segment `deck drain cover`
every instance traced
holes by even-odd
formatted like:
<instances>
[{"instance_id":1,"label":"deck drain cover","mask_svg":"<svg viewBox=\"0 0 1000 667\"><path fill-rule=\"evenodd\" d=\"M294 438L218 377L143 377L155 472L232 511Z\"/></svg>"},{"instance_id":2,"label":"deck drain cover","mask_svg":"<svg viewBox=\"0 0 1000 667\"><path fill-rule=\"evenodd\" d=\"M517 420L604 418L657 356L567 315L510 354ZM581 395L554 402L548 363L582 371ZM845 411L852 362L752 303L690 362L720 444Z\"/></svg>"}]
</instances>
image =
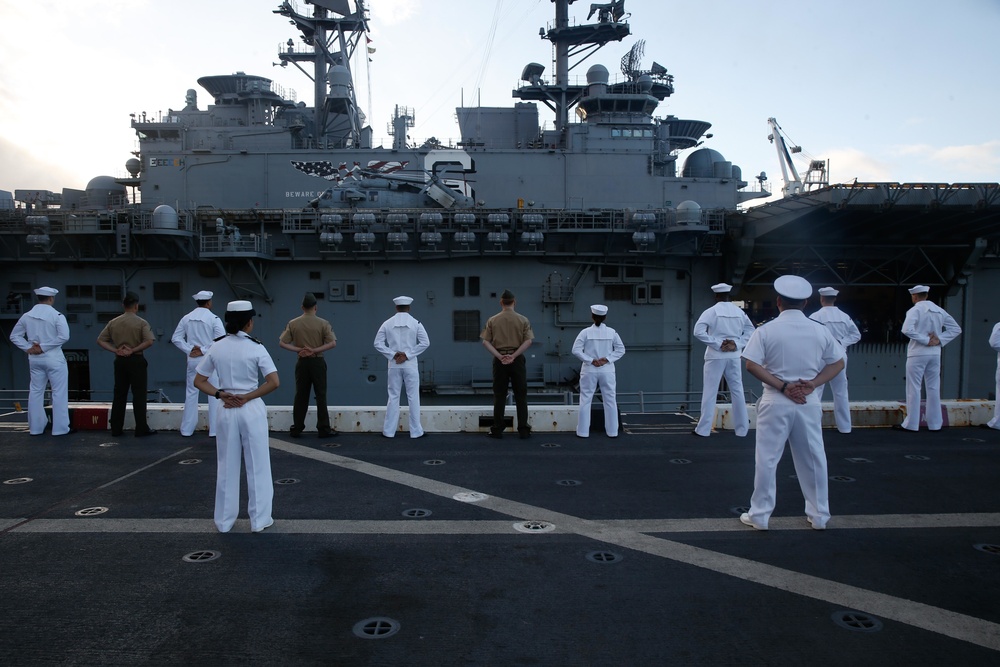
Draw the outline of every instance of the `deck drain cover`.
<instances>
[{"instance_id":1,"label":"deck drain cover","mask_svg":"<svg viewBox=\"0 0 1000 667\"><path fill-rule=\"evenodd\" d=\"M994 544L977 544L973 546L978 550L995 555L1000 555L1000 545Z\"/></svg>"},{"instance_id":2,"label":"deck drain cover","mask_svg":"<svg viewBox=\"0 0 1000 667\"><path fill-rule=\"evenodd\" d=\"M691 460L682 458L669 459L669 462L672 464L682 465L691 463Z\"/></svg>"},{"instance_id":3,"label":"deck drain cover","mask_svg":"<svg viewBox=\"0 0 1000 667\"><path fill-rule=\"evenodd\" d=\"M91 507L89 508L84 508L75 512L75 516L90 516L102 514L108 511L109 508L105 507Z\"/></svg>"},{"instance_id":4,"label":"deck drain cover","mask_svg":"<svg viewBox=\"0 0 1000 667\"><path fill-rule=\"evenodd\" d=\"M852 482L856 481L855 478L847 476L841 475L830 476L830 480L841 482Z\"/></svg>"},{"instance_id":5,"label":"deck drain cover","mask_svg":"<svg viewBox=\"0 0 1000 667\"><path fill-rule=\"evenodd\" d=\"M582 484L582 482L578 480L565 479L563 480L559 480L555 483L558 485L567 486L578 486Z\"/></svg>"},{"instance_id":6,"label":"deck drain cover","mask_svg":"<svg viewBox=\"0 0 1000 667\"><path fill-rule=\"evenodd\" d=\"M542 446L540 447L550 448L557 448L561 447L561 445L557 443L544 443L540 445Z\"/></svg>"},{"instance_id":7,"label":"deck drain cover","mask_svg":"<svg viewBox=\"0 0 1000 667\"><path fill-rule=\"evenodd\" d=\"M608 564L620 562L624 557L614 552L598 551L587 553L586 558L590 561L601 564Z\"/></svg>"},{"instance_id":8,"label":"deck drain cover","mask_svg":"<svg viewBox=\"0 0 1000 667\"><path fill-rule=\"evenodd\" d=\"M871 460L863 457L851 457L844 459L847 461L853 463L871 463Z\"/></svg>"},{"instance_id":9,"label":"deck drain cover","mask_svg":"<svg viewBox=\"0 0 1000 667\"><path fill-rule=\"evenodd\" d=\"M387 638L397 633L400 628L400 624L395 620L385 617L374 617L356 623L353 628L353 632L357 637L365 639L382 639Z\"/></svg>"},{"instance_id":10,"label":"deck drain cover","mask_svg":"<svg viewBox=\"0 0 1000 667\"><path fill-rule=\"evenodd\" d=\"M730 508L729 512L738 516L744 513L748 513L751 507L745 506L736 506Z\"/></svg>"},{"instance_id":11,"label":"deck drain cover","mask_svg":"<svg viewBox=\"0 0 1000 667\"><path fill-rule=\"evenodd\" d=\"M321 446L327 448L337 448L341 446L341 444L339 443L325 443Z\"/></svg>"},{"instance_id":12,"label":"deck drain cover","mask_svg":"<svg viewBox=\"0 0 1000 667\"><path fill-rule=\"evenodd\" d=\"M97 446L102 447L110 447L118 445L118 443L116 442L104 442L106 443L101 443Z\"/></svg>"},{"instance_id":13,"label":"deck drain cover","mask_svg":"<svg viewBox=\"0 0 1000 667\"><path fill-rule=\"evenodd\" d=\"M839 626L849 630L863 632L876 632L882 629L882 622L876 618L860 612L850 611L837 611L832 616L833 621Z\"/></svg>"},{"instance_id":14,"label":"deck drain cover","mask_svg":"<svg viewBox=\"0 0 1000 667\"><path fill-rule=\"evenodd\" d=\"M180 466L181 465L192 465L197 464L203 462L201 461L203 460L199 459L194 458L196 459L187 459L179 461Z\"/></svg>"},{"instance_id":15,"label":"deck drain cover","mask_svg":"<svg viewBox=\"0 0 1000 667\"><path fill-rule=\"evenodd\" d=\"M284 478L273 481L275 484L282 485L288 485L295 484L300 482L300 480L295 478Z\"/></svg>"},{"instance_id":16,"label":"deck drain cover","mask_svg":"<svg viewBox=\"0 0 1000 667\"><path fill-rule=\"evenodd\" d=\"M422 464L430 466L444 465L445 461L437 459L424 460Z\"/></svg>"},{"instance_id":17,"label":"deck drain cover","mask_svg":"<svg viewBox=\"0 0 1000 667\"><path fill-rule=\"evenodd\" d=\"M910 460L921 461L925 461L930 460L930 457L922 455L906 455L903 457Z\"/></svg>"},{"instance_id":18,"label":"deck drain cover","mask_svg":"<svg viewBox=\"0 0 1000 667\"><path fill-rule=\"evenodd\" d=\"M483 501L489 497L487 494L476 492L461 492L455 494L452 498L460 502L467 502L471 503Z\"/></svg>"},{"instance_id":19,"label":"deck drain cover","mask_svg":"<svg viewBox=\"0 0 1000 667\"><path fill-rule=\"evenodd\" d=\"M555 525L547 522L530 520L513 524L514 529L520 532L529 533L537 533L550 532L555 530Z\"/></svg>"},{"instance_id":20,"label":"deck drain cover","mask_svg":"<svg viewBox=\"0 0 1000 667\"><path fill-rule=\"evenodd\" d=\"M33 478L23 477L21 478L16 478L7 480L3 482L4 484L11 485L27 483L33 481Z\"/></svg>"},{"instance_id":21,"label":"deck drain cover","mask_svg":"<svg viewBox=\"0 0 1000 667\"><path fill-rule=\"evenodd\" d=\"M418 518L430 516L433 512L431 510L416 508L412 508L403 511L402 514L403 516L411 518Z\"/></svg>"},{"instance_id":22,"label":"deck drain cover","mask_svg":"<svg viewBox=\"0 0 1000 667\"><path fill-rule=\"evenodd\" d=\"M206 562L217 559L221 556L221 552L210 550L203 550L189 553L182 557L182 560L186 562L196 563L201 562Z\"/></svg>"},{"instance_id":23,"label":"deck drain cover","mask_svg":"<svg viewBox=\"0 0 1000 667\"><path fill-rule=\"evenodd\" d=\"M968 442L973 442L980 443L985 442L985 440L978 438L970 437L966 437L968 438L962 438L963 441Z\"/></svg>"}]
</instances>

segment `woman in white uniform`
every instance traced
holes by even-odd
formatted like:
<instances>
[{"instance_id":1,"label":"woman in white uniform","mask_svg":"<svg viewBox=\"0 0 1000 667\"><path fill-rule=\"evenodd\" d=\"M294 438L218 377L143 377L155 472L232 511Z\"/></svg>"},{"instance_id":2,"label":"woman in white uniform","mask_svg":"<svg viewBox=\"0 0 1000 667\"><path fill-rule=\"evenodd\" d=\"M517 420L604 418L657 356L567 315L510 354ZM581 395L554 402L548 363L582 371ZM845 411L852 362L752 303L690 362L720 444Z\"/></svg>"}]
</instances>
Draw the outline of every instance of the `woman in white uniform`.
<instances>
[{"instance_id":1,"label":"woman in white uniform","mask_svg":"<svg viewBox=\"0 0 1000 667\"><path fill-rule=\"evenodd\" d=\"M605 432L610 437L617 437L619 429L618 414L616 399L616 378L614 362L620 359L625 353L625 348L621 339L615 330L603 324L609 308L604 305L592 305L591 309L594 325L580 332L573 345L572 354L582 361L580 380L580 397L577 429L576 433L578 437L589 437L591 418L591 404L596 390L600 388L604 410Z\"/></svg>"},{"instance_id":2,"label":"woman in white uniform","mask_svg":"<svg viewBox=\"0 0 1000 667\"><path fill-rule=\"evenodd\" d=\"M227 532L233 527L239 512L240 480L240 455L245 460L248 489L248 511L252 532L260 532L273 524L272 512L273 486L269 455L269 440L266 407L261 397L278 388L279 380L276 368L268 352L260 342L249 335L253 329L255 312L250 301L233 301L228 304L225 319L226 335L214 343L198 366L194 384L200 390L222 401L223 409L218 411L216 428L218 468L214 519L219 532ZM219 387L213 386L208 377L217 377ZM258 386L258 375L264 376L264 382Z\"/></svg>"}]
</instances>

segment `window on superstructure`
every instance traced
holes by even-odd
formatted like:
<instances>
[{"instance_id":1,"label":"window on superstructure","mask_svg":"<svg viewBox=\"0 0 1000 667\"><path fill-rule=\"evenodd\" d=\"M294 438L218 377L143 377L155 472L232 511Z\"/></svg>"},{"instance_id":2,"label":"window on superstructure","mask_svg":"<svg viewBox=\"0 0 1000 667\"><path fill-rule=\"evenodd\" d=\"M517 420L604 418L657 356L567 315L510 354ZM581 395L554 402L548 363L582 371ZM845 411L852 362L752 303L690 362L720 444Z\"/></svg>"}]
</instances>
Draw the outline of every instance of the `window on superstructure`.
<instances>
[{"instance_id":1,"label":"window on superstructure","mask_svg":"<svg viewBox=\"0 0 1000 667\"><path fill-rule=\"evenodd\" d=\"M93 285L66 285L66 294L67 298L93 298Z\"/></svg>"},{"instance_id":2,"label":"window on superstructure","mask_svg":"<svg viewBox=\"0 0 1000 667\"><path fill-rule=\"evenodd\" d=\"M661 283L650 283L648 286L648 302L659 304L663 303L663 289Z\"/></svg>"},{"instance_id":3,"label":"window on superstructure","mask_svg":"<svg viewBox=\"0 0 1000 667\"><path fill-rule=\"evenodd\" d=\"M122 314L121 312L97 312L96 318L98 323L105 324L109 322L116 317Z\"/></svg>"},{"instance_id":4,"label":"window on superstructure","mask_svg":"<svg viewBox=\"0 0 1000 667\"><path fill-rule=\"evenodd\" d=\"M644 271L642 266L624 266L624 280L627 282L641 282L644 277Z\"/></svg>"},{"instance_id":5,"label":"window on superstructure","mask_svg":"<svg viewBox=\"0 0 1000 667\"><path fill-rule=\"evenodd\" d=\"M97 301L115 301L120 302L123 298L122 287L119 285L94 285L94 295Z\"/></svg>"},{"instance_id":6,"label":"window on superstructure","mask_svg":"<svg viewBox=\"0 0 1000 667\"><path fill-rule=\"evenodd\" d=\"M470 276L468 279L468 292L469 296L475 297L480 295L480 276Z\"/></svg>"},{"instance_id":7,"label":"window on superstructure","mask_svg":"<svg viewBox=\"0 0 1000 667\"><path fill-rule=\"evenodd\" d=\"M466 293L465 286L465 277L455 277L453 280L453 296L458 297L464 297Z\"/></svg>"},{"instance_id":8,"label":"window on superstructure","mask_svg":"<svg viewBox=\"0 0 1000 667\"><path fill-rule=\"evenodd\" d=\"M633 285L604 285L604 301L632 301L633 295Z\"/></svg>"},{"instance_id":9,"label":"window on superstructure","mask_svg":"<svg viewBox=\"0 0 1000 667\"><path fill-rule=\"evenodd\" d=\"M180 283L174 282L153 282L153 298L157 301L181 301L181 288Z\"/></svg>"},{"instance_id":10,"label":"window on superstructure","mask_svg":"<svg viewBox=\"0 0 1000 667\"><path fill-rule=\"evenodd\" d=\"M453 337L455 341L462 342L478 342L481 331L480 324L480 310L457 310L453 312Z\"/></svg>"},{"instance_id":11,"label":"window on superstructure","mask_svg":"<svg viewBox=\"0 0 1000 667\"><path fill-rule=\"evenodd\" d=\"M601 265L598 269L598 273L597 278L599 282L619 282L621 279L621 267L614 265Z\"/></svg>"}]
</instances>

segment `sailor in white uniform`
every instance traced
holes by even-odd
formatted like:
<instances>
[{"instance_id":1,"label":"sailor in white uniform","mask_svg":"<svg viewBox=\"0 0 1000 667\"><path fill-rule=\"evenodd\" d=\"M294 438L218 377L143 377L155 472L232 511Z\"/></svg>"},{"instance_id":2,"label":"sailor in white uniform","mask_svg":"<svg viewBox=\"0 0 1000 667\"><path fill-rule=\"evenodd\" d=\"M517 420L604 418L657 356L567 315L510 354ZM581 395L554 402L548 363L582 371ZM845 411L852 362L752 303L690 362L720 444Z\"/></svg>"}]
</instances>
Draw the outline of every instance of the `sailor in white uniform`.
<instances>
[{"instance_id":1,"label":"sailor in white uniform","mask_svg":"<svg viewBox=\"0 0 1000 667\"><path fill-rule=\"evenodd\" d=\"M1000 430L1000 322L993 327L989 340L989 344L992 349L998 353L996 374L995 375L996 388L995 393L995 405L993 418L985 425L991 428Z\"/></svg>"},{"instance_id":2,"label":"sailor in white uniform","mask_svg":"<svg viewBox=\"0 0 1000 667\"><path fill-rule=\"evenodd\" d=\"M196 369L203 356L211 347L215 339L225 335L225 331L221 319L211 311L213 292L203 290L192 296L198 304L196 308L182 317L171 338L171 342L186 355L187 363L185 403L180 429L181 435L187 437L193 435L198 421L200 392L194 385ZM218 400L212 396L208 396L208 430L211 437L216 436L215 423ZM213 377L208 379L214 383L217 379Z\"/></svg>"},{"instance_id":3,"label":"sailor in white uniform","mask_svg":"<svg viewBox=\"0 0 1000 667\"><path fill-rule=\"evenodd\" d=\"M940 401L940 364L942 348L961 334L961 328L950 314L928 300L929 286L918 285L908 290L914 305L907 311L901 332L910 339L907 350L906 375L906 398L907 414L902 423L893 427L901 430L918 431L920 422L920 400L922 383L926 391L926 404L925 417L928 429L932 431L941 430L943 423Z\"/></svg>"},{"instance_id":4,"label":"sailor in white uniform","mask_svg":"<svg viewBox=\"0 0 1000 667\"><path fill-rule=\"evenodd\" d=\"M44 408L44 396L46 384L51 384L52 424L52 436L64 435L71 432L68 409L68 366L62 347L69 339L69 329L65 316L54 309L53 304L57 289L45 286L34 289L38 302L30 311L22 315L12 329L10 339L13 344L28 354L30 381L28 408L29 434L34 435L42 434L48 422Z\"/></svg>"},{"instance_id":5,"label":"sailor in white uniform","mask_svg":"<svg viewBox=\"0 0 1000 667\"><path fill-rule=\"evenodd\" d=\"M608 311L607 305L596 304L591 306L593 325L580 332L573 343L572 352L582 362L579 381L580 393L578 420L576 432L578 437L589 438L591 419L591 405L595 392L599 387L602 397L606 435L613 438L618 436L619 428L618 412L616 398L616 381L615 364L626 352L624 344L616 331L604 324Z\"/></svg>"},{"instance_id":6,"label":"sailor in white uniform","mask_svg":"<svg viewBox=\"0 0 1000 667\"><path fill-rule=\"evenodd\" d=\"M388 360L388 397L382 435L392 438L398 427L401 391L405 387L408 402L410 438L420 438L425 434L420 421L419 373L417 357L429 347L429 339L423 325L409 314L413 298L406 296L397 296L393 301L397 313L381 324L374 340L374 348Z\"/></svg>"},{"instance_id":7,"label":"sailor in white uniform","mask_svg":"<svg viewBox=\"0 0 1000 667\"><path fill-rule=\"evenodd\" d=\"M710 287L716 296L717 303L703 312L695 324L693 335L706 346L703 371L703 391L699 421L694 430L694 434L704 437L710 436L715 416L716 402L720 381L723 375L730 390L735 436L745 437L749 429L749 420L743 385L740 352L745 346L754 330L754 326L744 311L728 301L732 285L720 283Z\"/></svg>"},{"instance_id":8,"label":"sailor in white uniform","mask_svg":"<svg viewBox=\"0 0 1000 667\"><path fill-rule=\"evenodd\" d=\"M844 371L836 375L828 383L833 396L835 420L838 431L842 433L851 433L852 426L848 390L847 365L848 360L846 352L848 347L860 341L861 334L853 320L834 304L839 291L831 287L823 287L818 290L822 307L810 316L810 318L825 325L845 351L844 360L845 364ZM821 400L826 386L819 391Z\"/></svg>"},{"instance_id":9,"label":"sailor in white uniform","mask_svg":"<svg viewBox=\"0 0 1000 667\"><path fill-rule=\"evenodd\" d=\"M813 529L824 530L830 517L827 466L822 434L820 392L814 391L843 370L843 350L826 327L808 319L802 311L813 289L803 277L786 275L778 278L773 285L777 293L778 317L764 324L753 333L743 352L748 372L763 383L763 394L757 405L754 489L749 511L741 515L740 522L759 530L766 530L776 502L776 470L787 441L791 449L795 470L805 502L805 514Z\"/></svg>"},{"instance_id":10,"label":"sailor in white uniform","mask_svg":"<svg viewBox=\"0 0 1000 667\"><path fill-rule=\"evenodd\" d=\"M214 344L198 365L194 383L198 389L221 400L222 406L217 415L216 436L218 466L214 520L219 532L229 532L239 515L241 453L245 462L248 491L248 511L252 532L260 532L272 525L273 484L269 455L269 439L266 406L260 398L278 388L279 380L276 368L268 352L260 342L249 335L253 328L253 307L249 301L232 301L227 306L225 329L227 334ZM214 376L218 378L217 386L208 380ZM264 376L264 382L258 385L259 375Z\"/></svg>"}]
</instances>

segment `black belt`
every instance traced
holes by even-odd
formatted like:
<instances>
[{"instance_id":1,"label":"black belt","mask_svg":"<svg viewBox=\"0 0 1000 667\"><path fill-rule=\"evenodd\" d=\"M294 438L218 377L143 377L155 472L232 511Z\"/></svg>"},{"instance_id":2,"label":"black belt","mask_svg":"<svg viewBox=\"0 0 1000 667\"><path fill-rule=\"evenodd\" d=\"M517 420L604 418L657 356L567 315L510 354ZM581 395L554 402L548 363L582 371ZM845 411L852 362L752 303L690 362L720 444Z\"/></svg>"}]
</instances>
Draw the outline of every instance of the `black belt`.
<instances>
[{"instance_id":1,"label":"black belt","mask_svg":"<svg viewBox=\"0 0 1000 667\"><path fill-rule=\"evenodd\" d=\"M502 354L511 354L517 350L517 348L497 348L497 351Z\"/></svg>"}]
</instances>

